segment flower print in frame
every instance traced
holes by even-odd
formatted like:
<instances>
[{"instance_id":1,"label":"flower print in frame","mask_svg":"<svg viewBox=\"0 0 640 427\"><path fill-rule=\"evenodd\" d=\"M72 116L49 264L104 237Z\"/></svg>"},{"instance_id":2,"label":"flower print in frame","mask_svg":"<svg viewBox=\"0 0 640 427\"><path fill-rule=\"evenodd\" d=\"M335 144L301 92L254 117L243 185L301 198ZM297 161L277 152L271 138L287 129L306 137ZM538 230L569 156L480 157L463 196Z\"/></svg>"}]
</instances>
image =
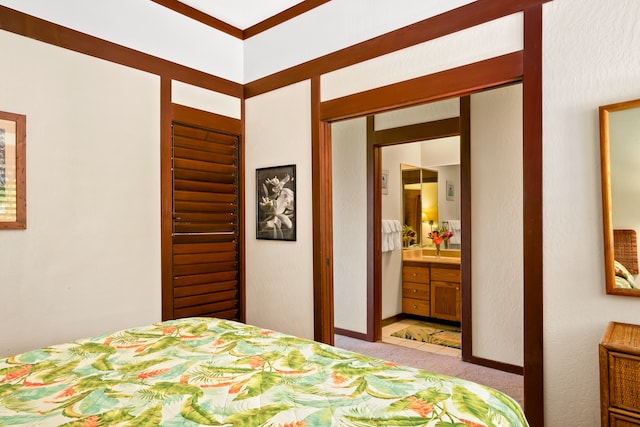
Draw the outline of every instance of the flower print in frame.
<instances>
[{"instance_id":1,"label":"flower print in frame","mask_svg":"<svg viewBox=\"0 0 640 427\"><path fill-rule=\"evenodd\" d=\"M296 241L296 180L296 165L291 165L256 169L257 216L256 223L256 239Z\"/></svg>"}]
</instances>

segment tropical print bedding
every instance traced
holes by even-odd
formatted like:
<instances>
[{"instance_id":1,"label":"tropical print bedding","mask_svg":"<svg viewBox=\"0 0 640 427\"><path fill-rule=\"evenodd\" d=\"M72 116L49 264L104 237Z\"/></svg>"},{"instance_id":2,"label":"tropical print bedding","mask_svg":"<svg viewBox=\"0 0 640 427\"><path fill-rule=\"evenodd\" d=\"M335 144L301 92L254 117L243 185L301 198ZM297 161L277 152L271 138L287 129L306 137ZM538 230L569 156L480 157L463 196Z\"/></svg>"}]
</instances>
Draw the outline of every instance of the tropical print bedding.
<instances>
[{"instance_id":1,"label":"tropical print bedding","mask_svg":"<svg viewBox=\"0 0 640 427\"><path fill-rule=\"evenodd\" d=\"M526 426L526 421L517 403L502 393L478 384L387 362L315 342L226 320L206 318L190 318L164 322L32 351L0 360L0 426L62 425L67 426L193 426L200 425L241 427L364 426Z\"/></svg>"}]
</instances>

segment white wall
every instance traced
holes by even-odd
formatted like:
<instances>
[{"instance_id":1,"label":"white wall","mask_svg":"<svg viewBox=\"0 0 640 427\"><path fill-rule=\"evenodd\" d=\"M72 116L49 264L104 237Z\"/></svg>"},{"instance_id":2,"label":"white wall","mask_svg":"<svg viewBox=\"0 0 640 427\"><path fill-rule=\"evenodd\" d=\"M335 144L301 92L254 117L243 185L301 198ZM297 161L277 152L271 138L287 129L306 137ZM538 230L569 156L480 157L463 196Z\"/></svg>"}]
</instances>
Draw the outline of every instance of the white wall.
<instances>
[{"instance_id":1,"label":"white wall","mask_svg":"<svg viewBox=\"0 0 640 427\"><path fill-rule=\"evenodd\" d=\"M592 426L599 425L598 344L609 320L640 324L639 299L605 294L604 265L602 243L602 225L598 120L598 106L640 98L640 57L637 53L640 42L640 2L627 0L557 0L544 5L543 113L544 211L544 247L545 401L546 419L549 426L574 425Z\"/></svg>"},{"instance_id":2,"label":"white wall","mask_svg":"<svg viewBox=\"0 0 640 427\"><path fill-rule=\"evenodd\" d=\"M333 227L334 283L334 323L335 327L366 334L367 272L367 211L366 118L358 118L332 124L331 133L332 137Z\"/></svg>"},{"instance_id":3,"label":"white wall","mask_svg":"<svg viewBox=\"0 0 640 427\"><path fill-rule=\"evenodd\" d=\"M0 67L0 110L23 114L27 116L27 230L0 231L0 326L0 355L9 355L39 347L160 320L160 176L159 147L160 115L159 78L142 72L78 54L5 32L0 30L0 46L7 66Z\"/></svg>"},{"instance_id":4,"label":"white wall","mask_svg":"<svg viewBox=\"0 0 640 427\"><path fill-rule=\"evenodd\" d=\"M246 319L248 323L312 339L314 334L313 311L313 257L311 163L311 131L310 82L305 81L269 93L251 98L245 103L245 132L246 244ZM256 240L255 235L255 222L256 196L255 170L259 168L284 165L293 164L297 165L296 188L296 210L297 238L296 242L286 241Z\"/></svg>"},{"instance_id":5,"label":"white wall","mask_svg":"<svg viewBox=\"0 0 640 427\"><path fill-rule=\"evenodd\" d=\"M520 12L497 20L470 28L356 64L322 75L321 100L325 101L386 85L434 73L490 58L521 50L523 46L523 16ZM393 17L394 13L388 13L387 19Z\"/></svg>"},{"instance_id":6,"label":"white wall","mask_svg":"<svg viewBox=\"0 0 640 427\"><path fill-rule=\"evenodd\" d=\"M514 85L471 95L471 211L472 233L472 319L474 356L522 366L523 361L523 249L522 106L522 85Z\"/></svg>"},{"instance_id":7,"label":"white wall","mask_svg":"<svg viewBox=\"0 0 640 427\"><path fill-rule=\"evenodd\" d=\"M171 81L171 102L177 104L234 118L241 119L241 99L175 80Z\"/></svg>"}]
</instances>

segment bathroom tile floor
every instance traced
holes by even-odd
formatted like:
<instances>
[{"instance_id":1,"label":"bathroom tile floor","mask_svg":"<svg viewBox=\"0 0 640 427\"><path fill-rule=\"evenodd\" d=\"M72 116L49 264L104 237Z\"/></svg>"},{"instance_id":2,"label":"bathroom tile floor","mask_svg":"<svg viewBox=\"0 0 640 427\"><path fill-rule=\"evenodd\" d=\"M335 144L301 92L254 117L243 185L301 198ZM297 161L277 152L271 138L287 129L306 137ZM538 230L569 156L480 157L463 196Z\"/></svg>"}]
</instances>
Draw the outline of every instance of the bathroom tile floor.
<instances>
[{"instance_id":1,"label":"bathroom tile floor","mask_svg":"<svg viewBox=\"0 0 640 427\"><path fill-rule=\"evenodd\" d=\"M400 338L391 336L391 334L410 325L418 323L420 322L418 320L410 319L404 319L383 327L382 330L382 342L425 351L433 353L437 353L445 355L461 357L461 350L449 347L443 346L407 339Z\"/></svg>"}]
</instances>

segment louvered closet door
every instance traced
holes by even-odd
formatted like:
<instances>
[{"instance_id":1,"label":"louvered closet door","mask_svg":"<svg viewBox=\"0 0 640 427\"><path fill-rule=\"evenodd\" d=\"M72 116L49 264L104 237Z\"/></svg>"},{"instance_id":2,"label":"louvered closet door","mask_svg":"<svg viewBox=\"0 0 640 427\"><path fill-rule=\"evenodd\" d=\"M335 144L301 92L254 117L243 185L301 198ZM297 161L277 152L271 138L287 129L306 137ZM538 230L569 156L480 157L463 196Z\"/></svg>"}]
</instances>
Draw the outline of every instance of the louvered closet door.
<instances>
[{"instance_id":1,"label":"louvered closet door","mask_svg":"<svg viewBox=\"0 0 640 427\"><path fill-rule=\"evenodd\" d=\"M207 316L238 320L239 314L239 269L238 256L239 237L238 214L238 137L200 128L174 123L173 131L173 299L174 318L193 316Z\"/></svg>"}]
</instances>

